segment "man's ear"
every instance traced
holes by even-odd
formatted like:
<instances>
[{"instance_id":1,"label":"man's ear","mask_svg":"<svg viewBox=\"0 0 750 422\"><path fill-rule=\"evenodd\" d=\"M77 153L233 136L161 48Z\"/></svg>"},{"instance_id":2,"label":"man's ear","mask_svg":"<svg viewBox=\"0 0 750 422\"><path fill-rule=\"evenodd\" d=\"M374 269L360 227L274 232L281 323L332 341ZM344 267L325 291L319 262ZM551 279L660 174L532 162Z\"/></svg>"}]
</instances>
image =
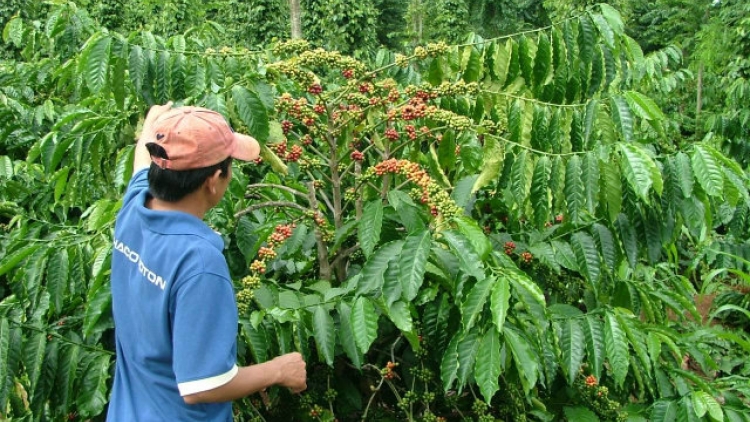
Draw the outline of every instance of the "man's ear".
<instances>
[{"instance_id":1,"label":"man's ear","mask_svg":"<svg viewBox=\"0 0 750 422\"><path fill-rule=\"evenodd\" d=\"M219 180L221 177L222 172L221 169L217 169L214 174L213 174L206 179L205 184L206 187L211 194L214 195L217 193Z\"/></svg>"}]
</instances>

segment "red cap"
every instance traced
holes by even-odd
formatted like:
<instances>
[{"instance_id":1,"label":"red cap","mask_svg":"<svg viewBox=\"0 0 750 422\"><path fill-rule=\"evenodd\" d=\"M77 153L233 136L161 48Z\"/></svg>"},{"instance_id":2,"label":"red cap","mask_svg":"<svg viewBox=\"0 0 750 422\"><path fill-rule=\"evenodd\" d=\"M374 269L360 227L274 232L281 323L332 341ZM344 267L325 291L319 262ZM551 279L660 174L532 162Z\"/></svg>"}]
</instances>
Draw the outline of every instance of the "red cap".
<instances>
[{"instance_id":1,"label":"red cap","mask_svg":"<svg viewBox=\"0 0 750 422\"><path fill-rule=\"evenodd\" d=\"M152 161L163 169L178 170L189 170L207 167L217 164L230 157L245 161L255 160L258 156L260 151L259 143L251 136L234 133L222 115L214 111L198 107L181 107L170 110L158 118L154 124L154 143L164 148L169 159L151 156Z\"/></svg>"}]
</instances>

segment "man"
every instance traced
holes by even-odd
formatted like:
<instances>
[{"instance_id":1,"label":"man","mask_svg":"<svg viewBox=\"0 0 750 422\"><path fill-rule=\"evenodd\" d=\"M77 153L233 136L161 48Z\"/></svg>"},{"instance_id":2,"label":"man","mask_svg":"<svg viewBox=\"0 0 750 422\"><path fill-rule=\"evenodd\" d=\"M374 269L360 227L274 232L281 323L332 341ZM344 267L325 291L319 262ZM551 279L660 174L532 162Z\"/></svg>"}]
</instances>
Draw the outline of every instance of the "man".
<instances>
[{"instance_id":1,"label":"man","mask_svg":"<svg viewBox=\"0 0 750 422\"><path fill-rule=\"evenodd\" d=\"M257 365L238 367L236 363L237 310L227 264L222 254L223 240L202 221L207 211L219 203L231 180L231 159L252 160L258 156L260 146L252 137L234 133L221 115L210 110L192 107L175 108L170 103L150 109L135 150L134 175L127 189L116 221L111 282L116 338L116 370L107 420L115 422L180 421L232 421L231 401L277 384L298 393L306 388L306 369L300 353L291 353Z\"/></svg>"}]
</instances>

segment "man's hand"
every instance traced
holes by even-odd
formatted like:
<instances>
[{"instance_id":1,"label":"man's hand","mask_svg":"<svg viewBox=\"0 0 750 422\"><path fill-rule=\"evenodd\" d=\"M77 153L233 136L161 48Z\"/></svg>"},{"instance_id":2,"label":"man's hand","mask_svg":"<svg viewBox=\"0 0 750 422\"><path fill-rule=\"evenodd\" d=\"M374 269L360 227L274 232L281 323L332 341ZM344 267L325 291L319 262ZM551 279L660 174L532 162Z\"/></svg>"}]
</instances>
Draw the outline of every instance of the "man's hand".
<instances>
[{"instance_id":1,"label":"man's hand","mask_svg":"<svg viewBox=\"0 0 750 422\"><path fill-rule=\"evenodd\" d=\"M278 375L278 380L276 384L288 388L294 393L299 393L303 391L307 388L306 379L306 364L300 353L294 352L274 358L272 361L275 364Z\"/></svg>"},{"instance_id":2,"label":"man's hand","mask_svg":"<svg viewBox=\"0 0 750 422\"><path fill-rule=\"evenodd\" d=\"M145 119L141 133L136 147L134 161L134 173L143 168L150 166L151 160L149 153L144 144L154 138L154 125L157 119L172 108L173 102L170 101L164 105L155 105L151 107Z\"/></svg>"}]
</instances>

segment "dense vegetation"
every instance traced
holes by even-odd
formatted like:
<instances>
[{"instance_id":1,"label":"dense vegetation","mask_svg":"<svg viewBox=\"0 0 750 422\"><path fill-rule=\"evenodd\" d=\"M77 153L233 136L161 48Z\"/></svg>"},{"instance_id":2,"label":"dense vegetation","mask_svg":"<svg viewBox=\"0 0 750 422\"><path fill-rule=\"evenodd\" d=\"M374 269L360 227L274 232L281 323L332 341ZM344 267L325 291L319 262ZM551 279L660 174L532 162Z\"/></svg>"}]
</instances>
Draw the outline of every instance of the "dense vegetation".
<instances>
[{"instance_id":1,"label":"dense vegetation","mask_svg":"<svg viewBox=\"0 0 750 422\"><path fill-rule=\"evenodd\" d=\"M237 164L227 197L207 218L224 235L241 315L239 361L248 364L299 349L311 365L310 390L298 397L277 389L236 403L236 420L395 420L750 421L750 276L748 173L750 6L741 1L708 2L623 0L597 5L582 1L382 0L303 0L303 39L287 41L290 7L280 0L198 2L134 0L35 3L33 8L12 0L0 7L0 23L4 25L0 84L0 414L14 420L102 419L114 362L108 279L113 221L132 168L133 141L149 105L169 100L211 107L223 113L236 129L254 134L265 147L258 163Z\"/></svg>"}]
</instances>

